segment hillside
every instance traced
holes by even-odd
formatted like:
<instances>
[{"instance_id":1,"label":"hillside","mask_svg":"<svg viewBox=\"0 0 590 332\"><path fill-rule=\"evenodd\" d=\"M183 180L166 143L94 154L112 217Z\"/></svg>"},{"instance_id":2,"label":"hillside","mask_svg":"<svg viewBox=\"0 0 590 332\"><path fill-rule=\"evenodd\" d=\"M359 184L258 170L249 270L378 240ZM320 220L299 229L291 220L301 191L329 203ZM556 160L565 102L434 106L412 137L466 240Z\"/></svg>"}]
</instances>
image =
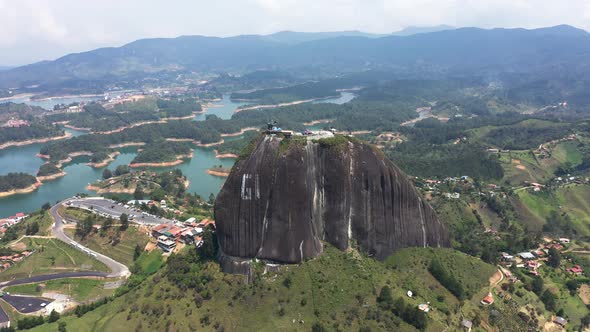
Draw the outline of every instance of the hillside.
<instances>
[{"instance_id":1,"label":"hillside","mask_svg":"<svg viewBox=\"0 0 590 332\"><path fill-rule=\"evenodd\" d=\"M577 76L589 67L590 36L587 32L567 26L529 30L521 29L491 29L466 28L402 36L389 36L369 39L365 36L337 36L333 38L314 40L292 44L276 41L269 37L252 35L223 38L196 36L186 36L170 39L147 39L139 40L117 48L103 48L87 52L67 55L54 61L41 62L0 72L0 88L18 88L38 84L35 91L69 88L96 90L118 83L129 85L148 77L164 81L177 78L178 74L188 74L192 71L212 73L234 71L243 72L270 68L294 71L321 68L322 73L340 73L384 67L396 68L396 72L413 76L437 75L449 73L460 74L497 74L517 72L524 73L536 72L546 78L559 65L559 74L573 73Z\"/></svg>"},{"instance_id":2,"label":"hillside","mask_svg":"<svg viewBox=\"0 0 590 332\"><path fill-rule=\"evenodd\" d=\"M378 295L384 286L389 286L393 299L400 298L409 305L430 302L433 309L424 320L428 331L439 331L448 325L457 329L463 313L472 319L479 310L475 304L479 301L479 294L488 284L488 280L495 268L458 252L442 249L408 249L399 251L382 263L366 257L355 251L345 253L327 245L325 254L304 264L285 267L276 272L261 274L262 268L258 269L255 283L245 284L241 277L222 274L218 264L211 262L200 262L186 252L170 258L165 268L129 293L78 318L71 316L61 318L69 330L93 330L124 331L146 329L184 331L194 330L213 331L255 330L260 331L293 330L311 330L312 326L334 329L358 331L362 326L374 330L417 331L414 327L378 303ZM436 258L447 269L459 268L466 272L455 276L466 286L473 299L461 303L428 272L427 266ZM57 323L42 326L33 331L52 330ZM416 294L411 300L404 295L409 288ZM176 266L186 266L177 271Z\"/></svg>"}]
</instances>

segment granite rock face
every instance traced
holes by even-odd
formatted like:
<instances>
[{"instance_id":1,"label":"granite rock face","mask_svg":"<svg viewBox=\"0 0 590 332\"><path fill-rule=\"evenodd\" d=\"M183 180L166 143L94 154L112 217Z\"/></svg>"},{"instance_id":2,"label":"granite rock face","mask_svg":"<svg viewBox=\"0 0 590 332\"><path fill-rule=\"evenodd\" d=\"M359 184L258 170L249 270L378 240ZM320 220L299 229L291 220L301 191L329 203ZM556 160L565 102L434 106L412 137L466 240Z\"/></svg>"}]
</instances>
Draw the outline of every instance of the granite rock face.
<instances>
[{"instance_id":1,"label":"granite rock face","mask_svg":"<svg viewBox=\"0 0 590 332\"><path fill-rule=\"evenodd\" d=\"M285 139L262 135L253 145L251 153L237 162L217 198L214 211L223 269L228 272L247 273L249 259L256 258L281 263L297 263L322 253L324 241L344 251L354 243L377 259L383 259L399 248L417 246L450 247L447 229L438 219L430 205L425 202L403 172L383 156L380 151L366 144L340 136L315 142L298 139Z\"/></svg>"}]
</instances>

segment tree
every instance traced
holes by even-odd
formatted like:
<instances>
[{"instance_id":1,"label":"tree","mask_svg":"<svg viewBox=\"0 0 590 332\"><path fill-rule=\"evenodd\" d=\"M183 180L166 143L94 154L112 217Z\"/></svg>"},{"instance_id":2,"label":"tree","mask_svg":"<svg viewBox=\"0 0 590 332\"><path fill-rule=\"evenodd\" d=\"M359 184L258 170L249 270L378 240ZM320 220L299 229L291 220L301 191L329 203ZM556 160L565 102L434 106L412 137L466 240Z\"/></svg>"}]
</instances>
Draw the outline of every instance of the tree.
<instances>
[{"instance_id":1,"label":"tree","mask_svg":"<svg viewBox=\"0 0 590 332\"><path fill-rule=\"evenodd\" d=\"M142 200L144 197L144 193L141 187L142 186L137 185L133 195L135 200Z\"/></svg>"},{"instance_id":2,"label":"tree","mask_svg":"<svg viewBox=\"0 0 590 332\"><path fill-rule=\"evenodd\" d=\"M133 259L134 261L138 259L142 252L142 250L140 246L138 245L136 245L134 249L134 254Z\"/></svg>"},{"instance_id":3,"label":"tree","mask_svg":"<svg viewBox=\"0 0 590 332\"><path fill-rule=\"evenodd\" d=\"M210 228L206 228L203 233L202 238L203 244L199 249L199 253L201 260L212 260L216 259L217 255L218 247L217 239L215 234Z\"/></svg>"},{"instance_id":4,"label":"tree","mask_svg":"<svg viewBox=\"0 0 590 332\"><path fill-rule=\"evenodd\" d=\"M210 203L208 204L214 204L215 200L215 196L212 192L209 196L208 202Z\"/></svg>"},{"instance_id":5,"label":"tree","mask_svg":"<svg viewBox=\"0 0 590 332\"><path fill-rule=\"evenodd\" d=\"M580 286L580 282L575 279L571 279L566 282L566 287L567 287L569 291L571 296L574 296L577 292L577 291Z\"/></svg>"},{"instance_id":6,"label":"tree","mask_svg":"<svg viewBox=\"0 0 590 332\"><path fill-rule=\"evenodd\" d=\"M112 177L113 175L111 171L107 168L105 168L102 174L103 179L108 179Z\"/></svg>"},{"instance_id":7,"label":"tree","mask_svg":"<svg viewBox=\"0 0 590 332\"><path fill-rule=\"evenodd\" d=\"M56 321L59 320L60 316L60 315L57 311L53 310L52 310L48 318L47 317L47 322L51 323Z\"/></svg>"},{"instance_id":8,"label":"tree","mask_svg":"<svg viewBox=\"0 0 590 332\"><path fill-rule=\"evenodd\" d=\"M537 276L533 278L532 285L532 290L535 294L540 295L543 290L544 286L544 282L542 278L543 277Z\"/></svg>"},{"instance_id":9,"label":"tree","mask_svg":"<svg viewBox=\"0 0 590 332\"><path fill-rule=\"evenodd\" d=\"M119 165L115 170L114 175L117 176L118 176L129 173L130 171L128 166L126 165Z\"/></svg>"},{"instance_id":10,"label":"tree","mask_svg":"<svg viewBox=\"0 0 590 332\"><path fill-rule=\"evenodd\" d=\"M560 266L561 258L561 254L558 250L553 247L551 248L550 248L548 253L549 255L547 263L550 266L554 268L558 268Z\"/></svg>"},{"instance_id":11,"label":"tree","mask_svg":"<svg viewBox=\"0 0 590 332\"><path fill-rule=\"evenodd\" d=\"M49 210L51 208L51 204L48 202L46 202L46 203L42 205L42 210L45 211Z\"/></svg>"},{"instance_id":12,"label":"tree","mask_svg":"<svg viewBox=\"0 0 590 332\"><path fill-rule=\"evenodd\" d=\"M94 219L94 215L90 215L83 221L78 222L76 225L76 233L79 237L84 238L91 233L93 229Z\"/></svg>"},{"instance_id":13,"label":"tree","mask_svg":"<svg viewBox=\"0 0 590 332\"><path fill-rule=\"evenodd\" d=\"M111 227L113 223L113 220L110 216L103 221L102 228L103 229L106 231L107 230Z\"/></svg>"},{"instance_id":14,"label":"tree","mask_svg":"<svg viewBox=\"0 0 590 332\"><path fill-rule=\"evenodd\" d=\"M546 309L550 311L554 311L556 308L556 297L549 289L545 290L541 296L541 300L545 305Z\"/></svg>"},{"instance_id":15,"label":"tree","mask_svg":"<svg viewBox=\"0 0 590 332\"><path fill-rule=\"evenodd\" d=\"M128 215L124 213L123 212L120 216L120 220L121 224L120 229L122 230L126 230L128 228L129 224L129 222Z\"/></svg>"},{"instance_id":16,"label":"tree","mask_svg":"<svg viewBox=\"0 0 590 332\"><path fill-rule=\"evenodd\" d=\"M58 332L65 332L67 331L66 326L67 326L65 322L61 321L58 324Z\"/></svg>"},{"instance_id":17,"label":"tree","mask_svg":"<svg viewBox=\"0 0 590 332\"><path fill-rule=\"evenodd\" d=\"M34 221L34 222L27 224L25 232L26 235L33 235L37 234L39 230L39 226L38 222Z\"/></svg>"},{"instance_id":18,"label":"tree","mask_svg":"<svg viewBox=\"0 0 590 332\"><path fill-rule=\"evenodd\" d=\"M582 328L589 327L590 325L590 314L589 314L585 316L581 319L581 322Z\"/></svg>"},{"instance_id":19,"label":"tree","mask_svg":"<svg viewBox=\"0 0 590 332\"><path fill-rule=\"evenodd\" d=\"M380 307L384 309L389 309L391 308L393 304L393 300L391 292L390 287L386 285L384 286L383 286L377 298L377 302Z\"/></svg>"}]
</instances>

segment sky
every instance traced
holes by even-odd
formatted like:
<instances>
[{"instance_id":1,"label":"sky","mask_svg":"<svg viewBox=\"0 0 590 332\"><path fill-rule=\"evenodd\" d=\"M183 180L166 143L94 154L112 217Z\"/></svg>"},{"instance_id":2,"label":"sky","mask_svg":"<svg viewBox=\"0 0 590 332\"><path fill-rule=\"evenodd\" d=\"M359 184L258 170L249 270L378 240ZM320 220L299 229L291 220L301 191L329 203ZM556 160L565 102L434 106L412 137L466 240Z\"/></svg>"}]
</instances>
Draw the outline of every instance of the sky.
<instances>
[{"instance_id":1,"label":"sky","mask_svg":"<svg viewBox=\"0 0 590 332\"><path fill-rule=\"evenodd\" d=\"M267 34L284 30L299 31L331 31L354 30L377 33L389 33L411 26L430 26L444 24L458 27L475 26L484 28L505 27L533 28L567 24L590 31L590 0L355 0L135 0L0 0L0 66L16 66L43 60L51 60L69 53L85 51L107 46L119 46L137 39L157 37L173 37L184 35L230 36L244 34Z\"/></svg>"}]
</instances>

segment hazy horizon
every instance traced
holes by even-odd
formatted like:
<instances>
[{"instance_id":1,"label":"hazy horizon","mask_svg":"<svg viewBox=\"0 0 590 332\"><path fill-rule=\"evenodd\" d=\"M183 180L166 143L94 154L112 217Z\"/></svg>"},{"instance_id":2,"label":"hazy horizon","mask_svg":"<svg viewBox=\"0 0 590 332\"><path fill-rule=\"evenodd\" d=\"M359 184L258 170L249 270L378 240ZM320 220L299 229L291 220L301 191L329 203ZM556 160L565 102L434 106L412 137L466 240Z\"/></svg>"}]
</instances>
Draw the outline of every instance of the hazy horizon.
<instances>
[{"instance_id":1,"label":"hazy horizon","mask_svg":"<svg viewBox=\"0 0 590 332\"><path fill-rule=\"evenodd\" d=\"M69 0L24 0L19 2L0 0L0 28L4 33L0 43L0 66L17 66L45 60L51 60L73 52L81 52L103 47L120 46L138 39L163 37L167 38L185 35L199 35L223 37L239 35L260 34L265 35L282 31L313 32L348 31L361 31L369 33L388 34L409 27L423 27L446 25L457 27L503 28L536 28L566 24L590 31L590 3L583 0L569 0L567 4L551 1L501 0L497 1L447 0L390 1L384 0L332 0L319 2L310 0L248 0L238 1L220 0L215 2L182 0L167 2L141 1L137 0L119 1L84 2Z\"/></svg>"}]
</instances>

